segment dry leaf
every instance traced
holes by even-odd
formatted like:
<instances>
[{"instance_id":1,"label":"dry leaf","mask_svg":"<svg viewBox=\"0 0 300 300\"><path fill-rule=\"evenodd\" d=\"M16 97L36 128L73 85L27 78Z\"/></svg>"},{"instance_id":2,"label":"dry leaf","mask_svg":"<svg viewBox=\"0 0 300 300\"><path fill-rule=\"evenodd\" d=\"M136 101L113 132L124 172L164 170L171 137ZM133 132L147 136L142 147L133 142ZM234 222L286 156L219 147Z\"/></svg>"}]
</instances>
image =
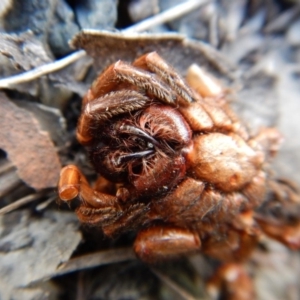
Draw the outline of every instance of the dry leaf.
<instances>
[{"instance_id":1,"label":"dry leaf","mask_svg":"<svg viewBox=\"0 0 300 300\"><path fill-rule=\"evenodd\" d=\"M217 73L221 73L230 78L234 75L236 67L227 60L227 58L214 48L200 41L190 40L179 34L174 33L162 34L130 33L111 32L98 30L83 30L72 39L71 46L84 49L88 54L94 58L95 66L98 72L102 70L110 64L118 60L131 61L145 53L149 52L156 51L182 74L185 74L186 70L191 64L196 63L207 68L210 72Z\"/></svg>"},{"instance_id":2,"label":"dry leaf","mask_svg":"<svg viewBox=\"0 0 300 300\"><path fill-rule=\"evenodd\" d=\"M41 218L32 216L29 210L19 210L7 215L0 217L0 299L26 299L18 296L18 292L25 292L23 289L39 281L53 273L61 262L67 261L81 241L81 235L78 230L78 224L73 214L69 213L57 212L50 211ZM31 299L49 299L48 298L37 298L28 298Z\"/></svg>"},{"instance_id":3,"label":"dry leaf","mask_svg":"<svg viewBox=\"0 0 300 300\"><path fill-rule=\"evenodd\" d=\"M46 51L43 45L40 41L35 38L32 32L28 31L18 35L14 34L8 34L0 33L0 53L4 56L8 58L10 62L10 67L7 61L6 69L10 69L3 74L3 68L1 71L1 75L7 76L12 74L19 70L29 70L32 68L52 61L49 52Z\"/></svg>"},{"instance_id":4,"label":"dry leaf","mask_svg":"<svg viewBox=\"0 0 300 300\"><path fill-rule=\"evenodd\" d=\"M7 152L8 157L13 163L16 166L19 177L30 186L36 189L39 189L56 186L61 166L55 147L50 138L47 132L41 130L37 121L31 113L24 109L20 108L11 102L4 94L0 94L0 104L1 108L0 115L0 125L1 129L0 134L0 148Z\"/></svg>"},{"instance_id":5,"label":"dry leaf","mask_svg":"<svg viewBox=\"0 0 300 300\"><path fill-rule=\"evenodd\" d=\"M54 61L49 50L41 41L37 39L32 32L27 31L19 34L10 34L0 33L0 77L6 77L3 80L11 78L22 71L28 71L41 66L46 66ZM18 82L9 84L7 88L16 90L20 92L24 95L28 95L38 98L41 103L54 107L62 107L66 101L68 101L73 94L69 87L75 87L73 90L77 91L83 90L78 87L76 81L78 73L84 76L85 72L85 67L80 68L81 72L76 72L76 63L74 65L54 73L48 76L40 76L37 80ZM56 83L60 83L60 87L56 86Z\"/></svg>"}]
</instances>

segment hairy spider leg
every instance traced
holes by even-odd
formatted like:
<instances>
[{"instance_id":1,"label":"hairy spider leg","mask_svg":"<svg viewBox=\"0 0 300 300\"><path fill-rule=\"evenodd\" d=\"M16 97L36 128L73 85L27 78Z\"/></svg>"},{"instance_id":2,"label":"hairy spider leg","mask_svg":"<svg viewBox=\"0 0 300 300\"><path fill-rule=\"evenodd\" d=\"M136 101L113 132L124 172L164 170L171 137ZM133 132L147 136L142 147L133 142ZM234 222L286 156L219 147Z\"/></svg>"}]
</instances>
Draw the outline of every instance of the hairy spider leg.
<instances>
[{"instance_id":1,"label":"hairy spider leg","mask_svg":"<svg viewBox=\"0 0 300 300\"><path fill-rule=\"evenodd\" d=\"M149 99L141 94L133 90L119 90L121 91L116 91L95 99L89 102L83 107L81 116L78 123L77 130L77 138L80 143L84 145L88 145L92 142L93 136L92 130L113 117L121 114L130 112L141 108L145 106L149 101ZM96 127L95 122L98 122Z\"/></svg>"},{"instance_id":2,"label":"hairy spider leg","mask_svg":"<svg viewBox=\"0 0 300 300\"><path fill-rule=\"evenodd\" d=\"M174 89L181 99L179 99L180 104L184 105L188 105L190 103L195 101L196 96L192 89L191 89L176 71L164 60L155 52L151 52L140 57L133 62L133 66L146 70L146 71L150 71L156 74L165 82Z\"/></svg>"},{"instance_id":3,"label":"hairy spider leg","mask_svg":"<svg viewBox=\"0 0 300 300\"><path fill-rule=\"evenodd\" d=\"M59 197L67 203L77 197L79 197L81 201L81 205L76 210L77 216L81 222L91 225L100 225L106 235L112 235L129 226L132 222L132 220L144 216L147 206L143 203L130 204L122 203L126 207L124 212L124 208L119 201L122 196L122 188L116 188L115 195L108 194L104 192L99 191L99 188L104 191L108 184L108 181L98 185L97 189L93 189L88 183L85 177L75 165L68 165L62 169L58 186Z\"/></svg>"},{"instance_id":4,"label":"hairy spider leg","mask_svg":"<svg viewBox=\"0 0 300 300\"><path fill-rule=\"evenodd\" d=\"M87 95L84 99L83 105L96 98L101 97L110 92L122 88L122 84L126 84L126 89L141 90L149 95L154 97L163 102L168 104L175 105L177 101L177 96L175 92L170 89L167 85L160 81L160 77L152 73L150 73L140 68L135 67L127 63L122 61L118 61L106 69L93 83Z\"/></svg>"}]
</instances>

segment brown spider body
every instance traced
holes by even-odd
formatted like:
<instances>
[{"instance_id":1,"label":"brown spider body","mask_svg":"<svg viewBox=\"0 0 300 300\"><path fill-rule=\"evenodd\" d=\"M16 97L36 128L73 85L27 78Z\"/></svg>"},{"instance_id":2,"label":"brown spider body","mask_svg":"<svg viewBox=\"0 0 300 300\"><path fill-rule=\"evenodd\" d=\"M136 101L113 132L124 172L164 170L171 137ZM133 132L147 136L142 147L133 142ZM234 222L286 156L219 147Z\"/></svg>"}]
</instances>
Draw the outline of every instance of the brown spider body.
<instances>
[{"instance_id":1,"label":"brown spider body","mask_svg":"<svg viewBox=\"0 0 300 300\"><path fill-rule=\"evenodd\" d=\"M185 175L186 165L184 155L183 157L184 148L191 143L191 133L187 124L182 116L175 110L167 106L157 105L152 105L142 111L138 111L132 114L131 118L125 117L110 120L107 125L104 125L105 130L99 135L95 141L96 145L91 148L90 153L91 160L96 170L106 178L115 183L122 182L128 185L127 189L131 189L130 196L130 200L136 199L140 195L145 198L152 198L166 193L169 189L174 187ZM168 189L164 189L163 186L168 186ZM168 175L165 170L170 171Z\"/></svg>"},{"instance_id":2,"label":"brown spider body","mask_svg":"<svg viewBox=\"0 0 300 300\"><path fill-rule=\"evenodd\" d=\"M251 136L230 108L226 100L226 94L219 83L195 65L188 70L187 84L166 62L155 53L149 53L139 58L131 65L121 61L115 63L96 79L84 98L82 112L77 129L77 137L80 143L89 147L91 161L100 177L93 189L76 166L70 165L62 170L59 185L60 198L67 202L77 197L81 200L76 212L81 222L100 227L108 237L126 230L138 230L134 250L141 259L150 262L201 249L204 253L226 261L239 261L245 259L256 245L260 235L265 233L293 248L300 248L299 218L291 222L284 213L276 220L275 207L279 205L283 210L290 205L299 207L299 198L296 190L286 183L279 182L271 178L267 170L269 159L276 153L281 137L274 128L263 129L255 136ZM281 189L286 191L280 195Z\"/></svg>"}]
</instances>

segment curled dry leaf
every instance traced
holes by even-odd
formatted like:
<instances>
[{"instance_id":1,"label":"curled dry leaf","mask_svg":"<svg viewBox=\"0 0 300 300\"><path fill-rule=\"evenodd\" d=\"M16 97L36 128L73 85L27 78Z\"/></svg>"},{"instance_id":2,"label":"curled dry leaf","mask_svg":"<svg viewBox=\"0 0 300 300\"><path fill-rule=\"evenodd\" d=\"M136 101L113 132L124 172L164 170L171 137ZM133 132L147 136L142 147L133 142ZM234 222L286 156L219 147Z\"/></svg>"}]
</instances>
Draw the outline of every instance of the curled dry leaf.
<instances>
[{"instance_id":1,"label":"curled dry leaf","mask_svg":"<svg viewBox=\"0 0 300 300\"><path fill-rule=\"evenodd\" d=\"M30 186L36 189L39 189L56 186L59 173L61 166L55 147L50 138L47 132L41 130L37 121L32 114L24 109L20 108L11 102L4 94L0 94L0 104L1 108L0 115L0 125L1 129L0 134L0 148L7 152L8 157L17 168L17 172L21 179Z\"/></svg>"},{"instance_id":2,"label":"curled dry leaf","mask_svg":"<svg viewBox=\"0 0 300 300\"><path fill-rule=\"evenodd\" d=\"M236 66L229 62L227 58L214 48L203 42L188 39L183 35L174 33L162 34L132 33L110 32L102 30L83 30L71 40L71 46L85 50L89 55L93 57L96 69L100 72L110 64L118 60L131 61L145 53L155 51L160 54L163 58L168 59L179 73L184 74L189 66L195 63L210 70L210 72L222 74L229 78L235 77Z\"/></svg>"}]
</instances>

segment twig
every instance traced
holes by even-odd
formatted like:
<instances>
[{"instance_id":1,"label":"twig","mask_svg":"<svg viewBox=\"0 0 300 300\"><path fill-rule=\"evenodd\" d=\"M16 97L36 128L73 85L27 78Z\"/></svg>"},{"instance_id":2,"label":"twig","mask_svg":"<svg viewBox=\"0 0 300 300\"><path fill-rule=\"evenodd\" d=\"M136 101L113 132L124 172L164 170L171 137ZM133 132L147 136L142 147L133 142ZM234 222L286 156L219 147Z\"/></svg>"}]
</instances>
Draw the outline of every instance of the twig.
<instances>
[{"instance_id":1,"label":"twig","mask_svg":"<svg viewBox=\"0 0 300 300\"><path fill-rule=\"evenodd\" d=\"M36 211L41 211L45 209L53 202L57 199L57 195L53 195L55 196L51 197L45 201L37 205L35 208Z\"/></svg>"},{"instance_id":2,"label":"twig","mask_svg":"<svg viewBox=\"0 0 300 300\"><path fill-rule=\"evenodd\" d=\"M0 88L8 88L12 86L13 85L22 83L30 81L38 78L42 76L59 70L65 67L83 57L87 54L84 50L80 50L73 53L72 54L61 59L51 63L42 65L29 71L3 79L0 80Z\"/></svg>"},{"instance_id":3,"label":"twig","mask_svg":"<svg viewBox=\"0 0 300 300\"><path fill-rule=\"evenodd\" d=\"M136 259L135 255L131 247L129 248L123 248L107 250L85 255L75 258L71 259L65 263L60 266L54 273L50 274L50 277L54 277L73 272L89 268L115 263Z\"/></svg>"},{"instance_id":4,"label":"twig","mask_svg":"<svg viewBox=\"0 0 300 300\"><path fill-rule=\"evenodd\" d=\"M181 287L167 276L162 273L156 269L155 268L151 268L151 271L167 286L177 295L175 296L180 296L182 300L196 300L196 298L188 293L186 290Z\"/></svg>"},{"instance_id":5,"label":"twig","mask_svg":"<svg viewBox=\"0 0 300 300\"><path fill-rule=\"evenodd\" d=\"M73 53L61 59L51 63L42 65L36 68L26 72L6 78L0 80L0 89L12 87L14 85L30 81L38 78L42 76L59 70L69 65L86 56L86 52L84 50L80 50ZM140 22L122 31L122 32L126 33L131 32L139 32L150 29L152 27L175 19L182 16L207 3L211 2L211 0L192 0L185 2L143 21Z\"/></svg>"},{"instance_id":6,"label":"twig","mask_svg":"<svg viewBox=\"0 0 300 300\"><path fill-rule=\"evenodd\" d=\"M12 176L8 173L3 176L7 177L5 179L7 180L4 187L2 186L1 185L0 192L0 198L4 197L7 194L13 190L19 187L22 183L22 182L15 172Z\"/></svg>"},{"instance_id":7,"label":"twig","mask_svg":"<svg viewBox=\"0 0 300 300\"><path fill-rule=\"evenodd\" d=\"M130 32L141 32L149 29L155 26L160 25L169 21L174 20L190 12L191 12L197 8L198 8L212 1L210 0L190 0L192 1L187 1L171 8L150 18L147 19L127 28L121 32L127 33Z\"/></svg>"},{"instance_id":8,"label":"twig","mask_svg":"<svg viewBox=\"0 0 300 300\"><path fill-rule=\"evenodd\" d=\"M12 170L14 167L14 166L11 162L6 160L2 165L1 163L0 170L0 174L5 173L8 171Z\"/></svg>"},{"instance_id":9,"label":"twig","mask_svg":"<svg viewBox=\"0 0 300 300\"><path fill-rule=\"evenodd\" d=\"M38 199L40 197L46 193L44 192L38 192L40 193L31 194L24 197L0 209L0 216L10 212L24 205L34 201Z\"/></svg>"},{"instance_id":10,"label":"twig","mask_svg":"<svg viewBox=\"0 0 300 300\"><path fill-rule=\"evenodd\" d=\"M210 45L211 45L216 48L218 44L219 40L218 33L218 18L217 14L215 14L210 18L209 23L209 41Z\"/></svg>"},{"instance_id":11,"label":"twig","mask_svg":"<svg viewBox=\"0 0 300 300\"><path fill-rule=\"evenodd\" d=\"M267 25L264 30L265 33L270 33L286 29L287 25L291 23L293 20L297 18L297 17L300 13L300 4L298 4L287 10L281 14L274 20Z\"/></svg>"}]
</instances>

